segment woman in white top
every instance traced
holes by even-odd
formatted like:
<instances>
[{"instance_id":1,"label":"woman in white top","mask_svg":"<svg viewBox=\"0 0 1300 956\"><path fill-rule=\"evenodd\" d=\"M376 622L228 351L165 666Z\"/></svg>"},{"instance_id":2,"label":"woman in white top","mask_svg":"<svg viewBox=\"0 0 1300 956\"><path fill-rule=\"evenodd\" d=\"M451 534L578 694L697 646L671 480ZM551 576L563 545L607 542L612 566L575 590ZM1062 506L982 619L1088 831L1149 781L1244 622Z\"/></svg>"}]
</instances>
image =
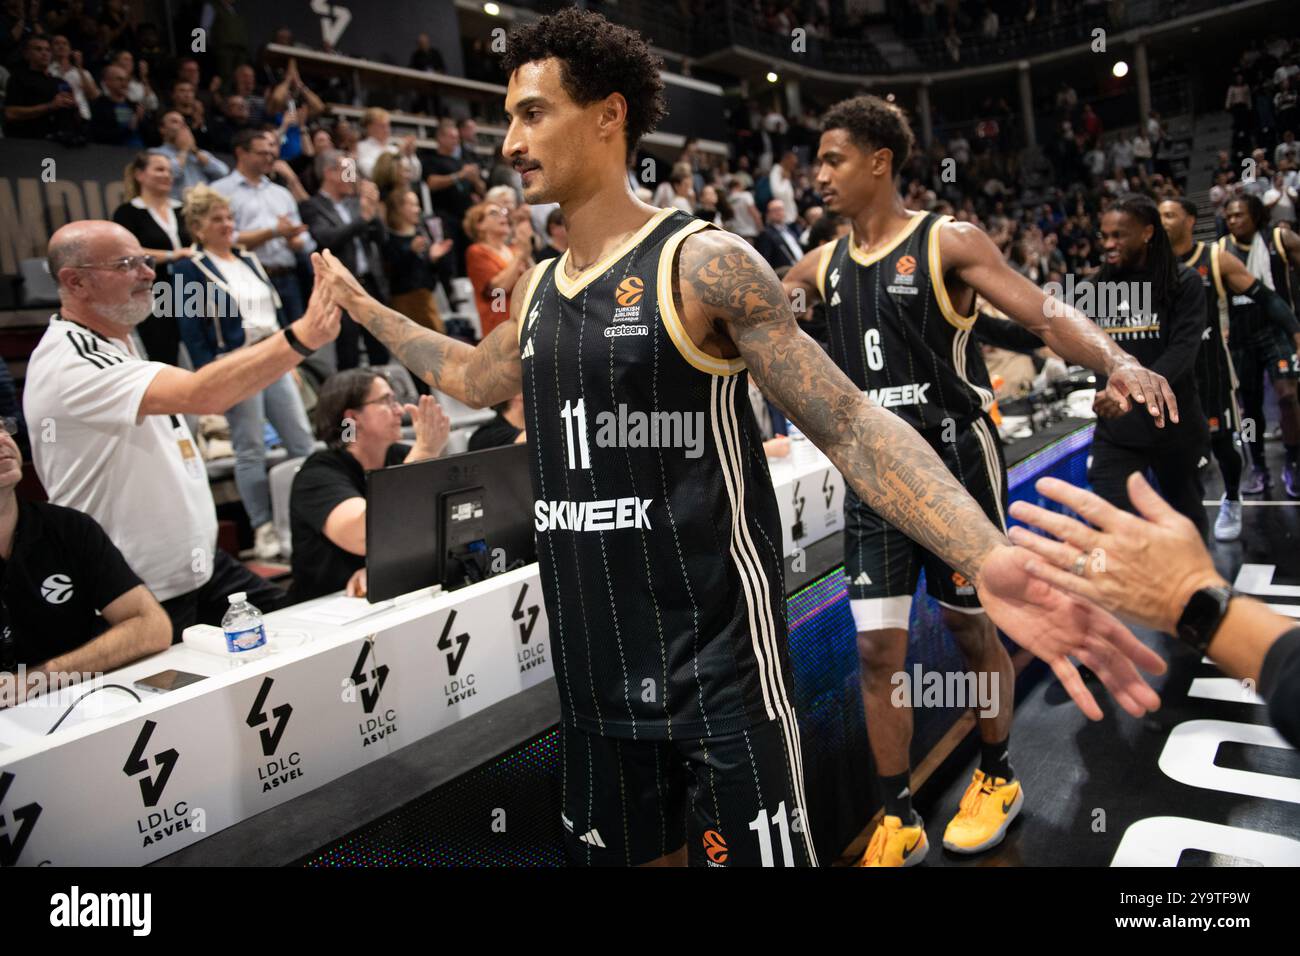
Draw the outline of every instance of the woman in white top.
<instances>
[{"instance_id":1,"label":"woman in white top","mask_svg":"<svg viewBox=\"0 0 1300 956\"><path fill-rule=\"evenodd\" d=\"M209 187L200 185L187 192L183 214L196 243L195 255L176 264L183 300L178 303L179 329L197 369L222 354L252 345L281 330L284 314L278 294L257 259L231 243L235 225L228 201ZM235 481L255 533L256 556L269 561L281 552L273 524L265 455L264 422L270 420L291 458L307 457L315 448L304 406L291 372L226 412L236 456Z\"/></svg>"},{"instance_id":2,"label":"woman in white top","mask_svg":"<svg viewBox=\"0 0 1300 956\"><path fill-rule=\"evenodd\" d=\"M155 289L166 288L172 280L171 264L190 255L190 237L179 214L181 204L169 196L174 181L170 160L164 155L138 153L126 167L124 178L126 201L114 211L112 219L136 236L145 253L155 258ZM149 359L174 365L178 363L180 340L174 312L158 309L136 329Z\"/></svg>"},{"instance_id":3,"label":"woman in white top","mask_svg":"<svg viewBox=\"0 0 1300 956\"><path fill-rule=\"evenodd\" d=\"M729 181L728 201L731 207L732 215L726 222L726 229L740 236L752 240L759 235L763 228L762 218L757 209L753 195L745 186L743 180L734 175Z\"/></svg>"}]
</instances>

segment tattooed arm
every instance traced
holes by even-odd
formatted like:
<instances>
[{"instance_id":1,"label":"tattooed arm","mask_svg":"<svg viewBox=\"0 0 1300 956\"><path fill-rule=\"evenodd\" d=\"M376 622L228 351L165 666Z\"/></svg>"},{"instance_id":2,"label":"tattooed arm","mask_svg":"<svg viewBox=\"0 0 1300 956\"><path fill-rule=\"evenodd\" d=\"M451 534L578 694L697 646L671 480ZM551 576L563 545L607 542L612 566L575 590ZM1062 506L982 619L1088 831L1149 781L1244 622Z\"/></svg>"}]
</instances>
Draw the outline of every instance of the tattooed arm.
<instances>
[{"instance_id":1,"label":"tattooed arm","mask_svg":"<svg viewBox=\"0 0 1300 956\"><path fill-rule=\"evenodd\" d=\"M739 351L759 387L830 458L858 495L883 517L974 582L989 551L1008 542L917 431L894 414L872 403L796 324L780 282L769 267L743 241L719 232L701 231L683 242L679 272L684 311L701 310Z\"/></svg>"},{"instance_id":2,"label":"tattooed arm","mask_svg":"<svg viewBox=\"0 0 1300 956\"><path fill-rule=\"evenodd\" d=\"M821 260L825 251L821 246L803 256L780 280L790 303L792 312L796 318L803 320L812 310L813 306L821 301L821 294L818 282L818 274Z\"/></svg>"},{"instance_id":3,"label":"tattooed arm","mask_svg":"<svg viewBox=\"0 0 1300 956\"><path fill-rule=\"evenodd\" d=\"M1137 718L1159 706L1159 698L1136 670L1163 671L1163 661L1114 618L1098 608L1030 576L1030 553L1009 543L916 431L891 413L870 402L795 323L779 279L744 241L712 230L692 235L683 243L677 274L683 318L698 347L714 354L741 354L758 384L828 456L863 500L896 526L972 581L991 620L1020 644L1047 662L1085 715L1099 721L1103 713L1069 658L1074 656L1091 668L1127 712Z\"/></svg>"},{"instance_id":4,"label":"tattooed arm","mask_svg":"<svg viewBox=\"0 0 1300 956\"><path fill-rule=\"evenodd\" d=\"M475 408L483 408L506 400L521 392L522 380L518 343L518 321L523 295L512 296L510 317L475 346L420 326L400 313L377 302L331 252L326 251L313 257L316 270L328 284L337 304L387 346L398 360L428 385ZM531 269L520 278L517 290L526 289L531 273Z\"/></svg>"}]
</instances>

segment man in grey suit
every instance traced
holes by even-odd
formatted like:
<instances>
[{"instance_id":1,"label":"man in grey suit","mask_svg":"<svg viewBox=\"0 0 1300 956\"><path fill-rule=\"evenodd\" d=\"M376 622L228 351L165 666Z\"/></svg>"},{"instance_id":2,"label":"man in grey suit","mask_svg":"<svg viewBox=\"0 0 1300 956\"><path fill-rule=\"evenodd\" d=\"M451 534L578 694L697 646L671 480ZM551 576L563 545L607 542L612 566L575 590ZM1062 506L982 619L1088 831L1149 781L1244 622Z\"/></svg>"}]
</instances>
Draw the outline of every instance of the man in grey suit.
<instances>
[{"instance_id":1,"label":"man in grey suit","mask_svg":"<svg viewBox=\"0 0 1300 956\"><path fill-rule=\"evenodd\" d=\"M316 172L322 184L317 194L301 204L300 215L318 246L329 250L355 274L373 297L382 302L387 300L388 287L380 251L385 239L385 230L380 214L381 205L377 188L372 182L360 178L355 163L340 151L328 150L316 157ZM378 366L390 362L387 347L344 313L337 343L338 366L340 370L360 365L359 340L364 340L369 365Z\"/></svg>"}]
</instances>

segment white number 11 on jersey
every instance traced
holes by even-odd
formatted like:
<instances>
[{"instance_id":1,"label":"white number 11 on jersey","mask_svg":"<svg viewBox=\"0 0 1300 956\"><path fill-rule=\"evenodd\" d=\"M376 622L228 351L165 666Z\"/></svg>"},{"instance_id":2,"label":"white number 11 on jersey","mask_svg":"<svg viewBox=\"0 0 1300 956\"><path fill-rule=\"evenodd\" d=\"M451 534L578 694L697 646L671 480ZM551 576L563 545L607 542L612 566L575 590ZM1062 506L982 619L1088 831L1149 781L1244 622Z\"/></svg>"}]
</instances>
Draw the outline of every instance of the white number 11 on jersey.
<instances>
[{"instance_id":1,"label":"white number 11 on jersey","mask_svg":"<svg viewBox=\"0 0 1300 956\"><path fill-rule=\"evenodd\" d=\"M575 405L566 400L561 413L565 423L569 468L574 469L589 469L591 465L588 445L586 416L584 407L585 399L580 399ZM580 464L575 458L574 431L576 427L580 457Z\"/></svg>"}]
</instances>

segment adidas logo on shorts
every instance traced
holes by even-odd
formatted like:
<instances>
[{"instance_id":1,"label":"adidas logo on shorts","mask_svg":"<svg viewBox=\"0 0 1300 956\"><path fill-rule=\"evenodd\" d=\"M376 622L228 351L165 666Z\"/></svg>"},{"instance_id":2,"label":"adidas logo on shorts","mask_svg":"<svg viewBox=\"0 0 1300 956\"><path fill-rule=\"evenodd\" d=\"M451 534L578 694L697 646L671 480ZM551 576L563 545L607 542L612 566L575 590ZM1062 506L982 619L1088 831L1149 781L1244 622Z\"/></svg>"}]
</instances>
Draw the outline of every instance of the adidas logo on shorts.
<instances>
[{"instance_id":1,"label":"adidas logo on shorts","mask_svg":"<svg viewBox=\"0 0 1300 956\"><path fill-rule=\"evenodd\" d=\"M872 581L864 570L855 578L854 578L852 583L859 586L870 585Z\"/></svg>"},{"instance_id":2,"label":"adidas logo on shorts","mask_svg":"<svg viewBox=\"0 0 1300 956\"><path fill-rule=\"evenodd\" d=\"M597 830L593 829L578 837L579 841L585 844L605 849L606 845L601 838Z\"/></svg>"}]
</instances>

